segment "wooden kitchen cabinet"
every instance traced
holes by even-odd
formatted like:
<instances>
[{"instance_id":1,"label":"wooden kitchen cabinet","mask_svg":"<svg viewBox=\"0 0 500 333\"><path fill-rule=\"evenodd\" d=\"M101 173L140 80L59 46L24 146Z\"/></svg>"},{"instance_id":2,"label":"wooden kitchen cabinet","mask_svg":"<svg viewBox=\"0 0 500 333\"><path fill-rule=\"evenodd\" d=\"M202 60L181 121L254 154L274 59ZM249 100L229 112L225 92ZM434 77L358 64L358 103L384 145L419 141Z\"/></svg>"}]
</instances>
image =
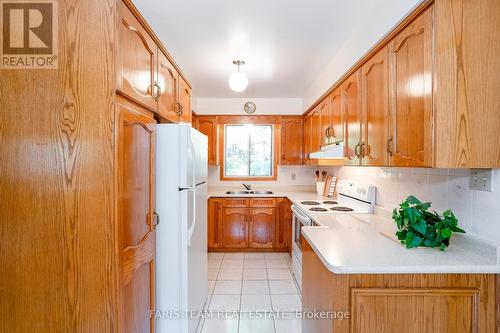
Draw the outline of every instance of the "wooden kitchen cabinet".
<instances>
[{"instance_id":1,"label":"wooden kitchen cabinet","mask_svg":"<svg viewBox=\"0 0 500 333\"><path fill-rule=\"evenodd\" d=\"M292 244L291 240L292 236L292 213L291 209L292 203L288 198L278 198L277 203L276 210L277 214L276 223L276 233L275 247L277 248L288 249L290 253Z\"/></svg>"},{"instance_id":2,"label":"wooden kitchen cabinet","mask_svg":"<svg viewBox=\"0 0 500 333\"><path fill-rule=\"evenodd\" d=\"M150 312L155 309L154 295L155 291L154 271L155 245L155 233L156 221L154 211L154 168L155 134L156 122L151 113L137 106L126 103L117 103L117 151L116 160L117 164L118 208L118 235L119 253L121 265L119 284L123 302L120 306L121 322L125 331L137 330L143 332L154 332L154 318L150 316Z\"/></svg>"},{"instance_id":3,"label":"wooden kitchen cabinet","mask_svg":"<svg viewBox=\"0 0 500 333\"><path fill-rule=\"evenodd\" d=\"M421 14L411 23L395 36L389 45L391 76L390 91L391 95L389 131L389 137L386 144L389 157L389 165L394 166L421 167L433 167L433 127L432 104L432 72L433 46L432 31L433 27L432 16L432 6Z\"/></svg>"},{"instance_id":4,"label":"wooden kitchen cabinet","mask_svg":"<svg viewBox=\"0 0 500 333\"><path fill-rule=\"evenodd\" d=\"M157 82L159 87L158 110L158 114L162 117L171 122L179 122L179 112L180 110L177 104L179 80L179 74L175 68L161 50L158 50L157 71Z\"/></svg>"},{"instance_id":5,"label":"wooden kitchen cabinet","mask_svg":"<svg viewBox=\"0 0 500 333\"><path fill-rule=\"evenodd\" d=\"M179 122L187 123L191 123L191 119L192 109L191 104L192 92L190 87L185 80L181 77L179 77L178 94L178 107L180 108L179 115Z\"/></svg>"},{"instance_id":6,"label":"wooden kitchen cabinet","mask_svg":"<svg viewBox=\"0 0 500 333\"><path fill-rule=\"evenodd\" d=\"M156 53L157 47L153 40L139 21L125 4L121 3L120 9L119 30L119 50L118 69L120 72L117 89L121 93L153 111L157 111L157 101L156 97L157 91L155 79L156 67Z\"/></svg>"},{"instance_id":7,"label":"wooden kitchen cabinet","mask_svg":"<svg viewBox=\"0 0 500 333\"><path fill-rule=\"evenodd\" d=\"M248 243L250 248L271 248L275 247L275 229L276 219L275 208L253 208L249 210L248 231Z\"/></svg>"},{"instance_id":8,"label":"wooden kitchen cabinet","mask_svg":"<svg viewBox=\"0 0 500 333\"><path fill-rule=\"evenodd\" d=\"M303 150L303 122L302 117L284 116L281 121L281 141L280 145L281 151L279 165L301 165L303 162L302 154Z\"/></svg>"},{"instance_id":9,"label":"wooden kitchen cabinet","mask_svg":"<svg viewBox=\"0 0 500 333\"><path fill-rule=\"evenodd\" d=\"M291 233L291 202L285 198L259 197L246 198L236 197L227 197L223 198L209 198L208 203L208 251L220 251L236 249L241 250L285 251L289 249Z\"/></svg>"},{"instance_id":10,"label":"wooden kitchen cabinet","mask_svg":"<svg viewBox=\"0 0 500 333\"><path fill-rule=\"evenodd\" d=\"M208 214L207 221L208 244L208 248L218 248L222 247L222 198L212 198L208 200L208 206L207 210Z\"/></svg>"},{"instance_id":11,"label":"wooden kitchen cabinet","mask_svg":"<svg viewBox=\"0 0 500 333\"><path fill-rule=\"evenodd\" d=\"M322 143L322 138L321 117L321 110L319 105L313 112L312 115L311 132L312 130L311 137L311 152L316 152L320 150L320 147Z\"/></svg>"},{"instance_id":12,"label":"wooden kitchen cabinet","mask_svg":"<svg viewBox=\"0 0 500 333\"><path fill-rule=\"evenodd\" d=\"M343 112L345 121L344 128L344 145L346 161L344 162L348 165L359 165L361 156L361 118L361 72L359 69L347 79L344 82L341 87Z\"/></svg>"},{"instance_id":13,"label":"wooden kitchen cabinet","mask_svg":"<svg viewBox=\"0 0 500 333\"><path fill-rule=\"evenodd\" d=\"M197 121L197 129L208 137L208 165L218 165L218 140L217 142L218 134L218 124L216 116L197 116L196 123Z\"/></svg>"},{"instance_id":14,"label":"wooden kitchen cabinet","mask_svg":"<svg viewBox=\"0 0 500 333\"><path fill-rule=\"evenodd\" d=\"M388 110L389 86L388 81L388 72L389 70L387 48L384 47L362 66L361 71L362 121L361 132L362 142L360 148L362 157L361 164L371 166L383 166L387 165L387 153L388 119L389 115ZM406 136L412 136L409 132Z\"/></svg>"},{"instance_id":15,"label":"wooden kitchen cabinet","mask_svg":"<svg viewBox=\"0 0 500 333\"><path fill-rule=\"evenodd\" d=\"M328 98L330 113L330 127L331 129L329 133L332 142L342 142L344 139L344 114L342 104L342 89L339 87L332 92L327 98Z\"/></svg>"},{"instance_id":16,"label":"wooden kitchen cabinet","mask_svg":"<svg viewBox=\"0 0 500 333\"><path fill-rule=\"evenodd\" d=\"M320 122L320 146L328 144L329 136L329 132L331 132L331 127L332 121L331 116L329 99L325 98L322 103L321 102L319 106Z\"/></svg>"},{"instance_id":17,"label":"wooden kitchen cabinet","mask_svg":"<svg viewBox=\"0 0 500 333\"><path fill-rule=\"evenodd\" d=\"M310 162L309 154L313 151L311 150L312 146L312 113L310 113L305 116L304 121L303 138L304 160L304 164L309 164Z\"/></svg>"},{"instance_id":18,"label":"wooden kitchen cabinet","mask_svg":"<svg viewBox=\"0 0 500 333\"><path fill-rule=\"evenodd\" d=\"M248 246L247 228L248 220L248 213L246 208L236 208L222 207L222 244L223 248L229 249L234 248L247 248Z\"/></svg>"}]
</instances>

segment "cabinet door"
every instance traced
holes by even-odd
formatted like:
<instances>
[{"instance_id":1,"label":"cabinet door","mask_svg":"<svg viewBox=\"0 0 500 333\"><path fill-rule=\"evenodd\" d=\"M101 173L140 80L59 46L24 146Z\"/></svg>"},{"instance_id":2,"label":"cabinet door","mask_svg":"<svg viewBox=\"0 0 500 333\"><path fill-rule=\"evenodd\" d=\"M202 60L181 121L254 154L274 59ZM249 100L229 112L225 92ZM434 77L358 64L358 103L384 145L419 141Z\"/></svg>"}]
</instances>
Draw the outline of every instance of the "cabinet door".
<instances>
[{"instance_id":1,"label":"cabinet door","mask_svg":"<svg viewBox=\"0 0 500 333\"><path fill-rule=\"evenodd\" d=\"M329 137L331 130L331 124L330 105L328 97L321 102L319 107L320 119L321 124L320 127L320 145L325 145L329 143Z\"/></svg>"},{"instance_id":2,"label":"cabinet door","mask_svg":"<svg viewBox=\"0 0 500 333\"><path fill-rule=\"evenodd\" d=\"M246 248L248 244L247 241L247 208L223 208L222 225L222 231L223 233L222 244L224 248Z\"/></svg>"},{"instance_id":3,"label":"cabinet door","mask_svg":"<svg viewBox=\"0 0 500 333\"><path fill-rule=\"evenodd\" d=\"M172 122L179 122L179 109L177 104L178 86L178 82L179 76L176 70L161 50L158 50L157 77L157 82L159 86L158 113L164 118Z\"/></svg>"},{"instance_id":4,"label":"cabinet door","mask_svg":"<svg viewBox=\"0 0 500 333\"><path fill-rule=\"evenodd\" d=\"M361 127L361 93L360 78L361 74L358 70L341 85L343 102L342 103L345 122L344 130L345 132L344 137L345 155L346 159L345 164L350 165L356 165L360 164L359 154L360 156Z\"/></svg>"},{"instance_id":5,"label":"cabinet door","mask_svg":"<svg viewBox=\"0 0 500 333\"><path fill-rule=\"evenodd\" d=\"M214 116L199 116L197 120L197 126L199 131L204 134L208 137L208 165L218 165L217 151L218 153L217 144L217 118Z\"/></svg>"},{"instance_id":6,"label":"cabinet door","mask_svg":"<svg viewBox=\"0 0 500 333\"><path fill-rule=\"evenodd\" d=\"M249 225L249 244L250 248L273 248L275 243L275 225L276 223L275 208L250 208Z\"/></svg>"},{"instance_id":7,"label":"cabinet door","mask_svg":"<svg viewBox=\"0 0 500 333\"><path fill-rule=\"evenodd\" d=\"M318 107L314 109L312 116L312 123L311 128L312 132L311 137L311 152L315 152L319 150L321 145L322 134L321 127L321 114L319 106Z\"/></svg>"},{"instance_id":8,"label":"cabinet door","mask_svg":"<svg viewBox=\"0 0 500 333\"><path fill-rule=\"evenodd\" d=\"M337 88L332 92L328 98L329 100L330 109L331 125L331 129L329 133L332 142L340 142L344 140L344 120L342 106L341 89Z\"/></svg>"},{"instance_id":9,"label":"cabinet door","mask_svg":"<svg viewBox=\"0 0 500 333\"><path fill-rule=\"evenodd\" d=\"M208 202L208 219L207 217L208 225L208 248L218 248L222 246L221 242L222 232L221 228L222 224L222 200L219 198L211 198Z\"/></svg>"},{"instance_id":10,"label":"cabinet door","mask_svg":"<svg viewBox=\"0 0 500 333\"><path fill-rule=\"evenodd\" d=\"M154 285L155 231L153 187L154 181L154 168L155 120L151 117L144 115L129 107L117 103L117 145L118 205L118 225L121 271L122 324L125 332L152 332L154 328L154 318L150 316L150 311L154 309Z\"/></svg>"},{"instance_id":11,"label":"cabinet door","mask_svg":"<svg viewBox=\"0 0 500 333\"><path fill-rule=\"evenodd\" d=\"M389 44L391 68L391 107L390 136L387 144L389 152L391 165L398 166L404 166L431 167L433 163L432 159L433 135L432 96L432 8L429 8L396 36Z\"/></svg>"},{"instance_id":12,"label":"cabinet door","mask_svg":"<svg viewBox=\"0 0 500 333\"><path fill-rule=\"evenodd\" d=\"M157 100L153 95L155 88L154 75L155 77L155 69L156 45L152 39L146 31L124 3L121 3L121 15L119 25L119 60L118 89L122 94L131 98L153 111L157 111Z\"/></svg>"},{"instance_id":13,"label":"cabinet door","mask_svg":"<svg viewBox=\"0 0 500 333\"><path fill-rule=\"evenodd\" d=\"M302 118L295 117L284 117L281 123L281 152L280 165L302 165L303 124Z\"/></svg>"},{"instance_id":14,"label":"cabinet door","mask_svg":"<svg viewBox=\"0 0 500 333\"><path fill-rule=\"evenodd\" d=\"M312 114L310 113L305 116L304 120L303 139L304 158L304 162L305 164L309 164L310 160L309 159L309 153L311 153L312 135Z\"/></svg>"},{"instance_id":15,"label":"cabinet door","mask_svg":"<svg viewBox=\"0 0 500 333\"><path fill-rule=\"evenodd\" d=\"M191 123L191 115L192 111L191 106L191 89L189 86L181 76L179 76L178 97L179 104L180 108L180 122Z\"/></svg>"},{"instance_id":16,"label":"cabinet door","mask_svg":"<svg viewBox=\"0 0 500 333\"><path fill-rule=\"evenodd\" d=\"M362 165L383 166L387 165L387 151L388 119L389 115L388 108L388 100L389 96L388 83L388 61L387 48L384 47L372 57L363 65L361 70L362 74L362 141L361 145L362 161Z\"/></svg>"},{"instance_id":17,"label":"cabinet door","mask_svg":"<svg viewBox=\"0 0 500 333\"><path fill-rule=\"evenodd\" d=\"M290 246L291 231L290 227L291 223L291 205L290 201L286 198L280 198L277 203L276 232L276 242L275 247L278 248L286 249Z\"/></svg>"}]
</instances>

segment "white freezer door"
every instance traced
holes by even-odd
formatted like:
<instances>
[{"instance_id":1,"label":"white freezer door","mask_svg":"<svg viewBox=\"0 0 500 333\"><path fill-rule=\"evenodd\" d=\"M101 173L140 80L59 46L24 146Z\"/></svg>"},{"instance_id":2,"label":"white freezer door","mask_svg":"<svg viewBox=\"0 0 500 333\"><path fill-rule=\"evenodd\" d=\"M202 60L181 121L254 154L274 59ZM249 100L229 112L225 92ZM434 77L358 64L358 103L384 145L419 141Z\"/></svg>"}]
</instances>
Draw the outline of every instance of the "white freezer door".
<instances>
[{"instance_id":1,"label":"white freezer door","mask_svg":"<svg viewBox=\"0 0 500 333\"><path fill-rule=\"evenodd\" d=\"M194 158L193 157L194 183L196 185L207 182L208 168L208 137L195 129L191 129L191 141Z\"/></svg>"}]
</instances>

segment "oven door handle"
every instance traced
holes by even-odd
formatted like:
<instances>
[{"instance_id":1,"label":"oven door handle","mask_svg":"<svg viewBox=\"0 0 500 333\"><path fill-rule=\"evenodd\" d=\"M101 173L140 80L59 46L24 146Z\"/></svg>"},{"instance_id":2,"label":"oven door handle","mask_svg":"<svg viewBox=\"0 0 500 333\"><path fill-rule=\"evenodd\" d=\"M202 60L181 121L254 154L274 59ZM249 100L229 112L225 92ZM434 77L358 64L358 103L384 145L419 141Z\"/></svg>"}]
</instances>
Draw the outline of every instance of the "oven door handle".
<instances>
[{"instance_id":1,"label":"oven door handle","mask_svg":"<svg viewBox=\"0 0 500 333\"><path fill-rule=\"evenodd\" d=\"M300 209L295 206L292 206L291 208L294 215L302 222L306 222L309 226L311 223L311 219L303 213L300 210Z\"/></svg>"}]
</instances>

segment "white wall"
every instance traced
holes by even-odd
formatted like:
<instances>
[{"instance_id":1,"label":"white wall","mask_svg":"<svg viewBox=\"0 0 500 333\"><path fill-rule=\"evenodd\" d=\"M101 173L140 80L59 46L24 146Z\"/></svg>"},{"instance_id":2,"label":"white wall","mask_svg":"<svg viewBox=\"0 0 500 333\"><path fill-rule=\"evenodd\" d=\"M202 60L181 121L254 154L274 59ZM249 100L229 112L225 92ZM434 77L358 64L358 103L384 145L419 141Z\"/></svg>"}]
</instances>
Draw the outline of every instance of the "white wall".
<instances>
[{"instance_id":1,"label":"white wall","mask_svg":"<svg viewBox=\"0 0 500 333\"><path fill-rule=\"evenodd\" d=\"M432 208L441 213L447 209L452 209L459 220L459 225L463 226L467 232L500 242L500 169L494 170L494 177L493 192L486 192L469 190L470 169L427 169L393 168L343 167L336 170L338 175L343 178L370 183L377 187L377 204L392 211L403 200L410 195L414 195L422 201L432 201Z\"/></svg>"},{"instance_id":2,"label":"white wall","mask_svg":"<svg viewBox=\"0 0 500 333\"><path fill-rule=\"evenodd\" d=\"M214 114L237 115L242 115L246 114L243 109L244 104L248 101L252 101L256 104L257 108L255 115L270 115L274 114L279 115L285 114L290 115L297 115L302 114L304 110L302 99L298 98L197 98L194 102L194 109L197 114Z\"/></svg>"},{"instance_id":3,"label":"white wall","mask_svg":"<svg viewBox=\"0 0 500 333\"><path fill-rule=\"evenodd\" d=\"M364 24L359 24L357 29L352 34L343 44L325 68L320 72L307 90L304 95L304 108L307 109L324 93L378 41L385 35L421 1L419 0L385 0L375 2L375 5L369 15L363 20L359 20L360 23L364 22Z\"/></svg>"}]
</instances>

